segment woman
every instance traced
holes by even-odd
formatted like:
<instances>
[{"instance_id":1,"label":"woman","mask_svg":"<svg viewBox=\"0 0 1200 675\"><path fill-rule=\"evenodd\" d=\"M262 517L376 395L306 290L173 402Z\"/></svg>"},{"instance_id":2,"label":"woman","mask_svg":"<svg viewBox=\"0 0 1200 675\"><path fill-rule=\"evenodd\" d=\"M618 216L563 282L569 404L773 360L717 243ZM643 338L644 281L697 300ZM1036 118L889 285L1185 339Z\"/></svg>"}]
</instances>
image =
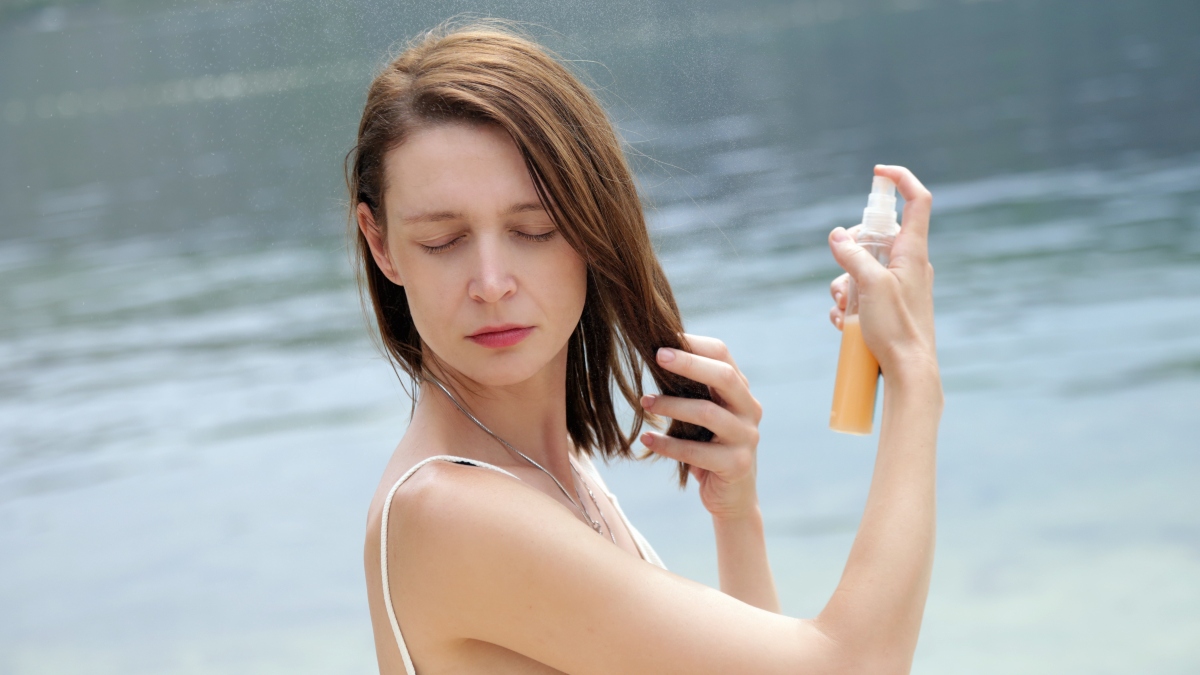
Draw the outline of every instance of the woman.
<instances>
[{"instance_id":1,"label":"woman","mask_svg":"<svg viewBox=\"0 0 1200 675\"><path fill-rule=\"evenodd\" d=\"M829 235L834 257L860 283L863 331L886 376L878 463L865 511L843 578L825 609L812 621L782 617L768 563L755 483L760 406L722 342L683 333L678 309L651 247L635 187L610 123L590 92L540 47L502 28L484 25L425 35L389 64L372 84L347 172L363 279L385 349L417 386L412 421L390 460L370 509L365 557L371 613L381 673L689 673L904 672L909 669L927 593L933 551L935 443L942 398L933 337L932 271L925 255L930 193L903 167L876 167L876 173L894 179L907 202L891 265L885 270L840 227ZM681 462L681 483L693 476L715 525L721 592L672 575L621 512L588 458L628 457L643 422L657 423L659 416L674 419L669 435L646 431L639 439L652 453ZM627 434L617 423L610 394L614 386L637 413ZM840 324L846 275L834 281L833 323ZM662 394L642 396L642 367L648 368Z\"/></svg>"}]
</instances>

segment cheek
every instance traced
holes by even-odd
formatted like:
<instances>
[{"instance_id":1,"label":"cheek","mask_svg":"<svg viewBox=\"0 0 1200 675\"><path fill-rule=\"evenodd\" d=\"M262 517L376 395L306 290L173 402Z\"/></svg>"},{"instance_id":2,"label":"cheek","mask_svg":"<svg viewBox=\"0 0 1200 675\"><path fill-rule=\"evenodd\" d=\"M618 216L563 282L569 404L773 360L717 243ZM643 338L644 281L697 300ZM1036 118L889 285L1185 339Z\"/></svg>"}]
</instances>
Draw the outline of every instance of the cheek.
<instances>
[{"instance_id":1,"label":"cheek","mask_svg":"<svg viewBox=\"0 0 1200 675\"><path fill-rule=\"evenodd\" d=\"M442 333L451 332L456 324L450 320L454 313L456 304L451 297L452 291L458 284L457 278L446 270L437 270L421 264L424 261L408 259L401 261L400 266L403 271L406 296L414 325L424 341L433 346L442 343Z\"/></svg>"},{"instance_id":2,"label":"cheek","mask_svg":"<svg viewBox=\"0 0 1200 675\"><path fill-rule=\"evenodd\" d=\"M568 246L564 244L565 251L554 274L562 291L560 294L561 310L568 313L576 322L581 314L586 299L587 281L587 269L586 264L578 254Z\"/></svg>"},{"instance_id":3,"label":"cheek","mask_svg":"<svg viewBox=\"0 0 1200 675\"><path fill-rule=\"evenodd\" d=\"M582 310L583 300L587 297L588 281L588 267L581 257L565 241L559 240L559 246L563 247L554 258L553 268L547 276L557 281L553 284L560 289L559 298L559 303L570 306L578 305Z\"/></svg>"}]
</instances>

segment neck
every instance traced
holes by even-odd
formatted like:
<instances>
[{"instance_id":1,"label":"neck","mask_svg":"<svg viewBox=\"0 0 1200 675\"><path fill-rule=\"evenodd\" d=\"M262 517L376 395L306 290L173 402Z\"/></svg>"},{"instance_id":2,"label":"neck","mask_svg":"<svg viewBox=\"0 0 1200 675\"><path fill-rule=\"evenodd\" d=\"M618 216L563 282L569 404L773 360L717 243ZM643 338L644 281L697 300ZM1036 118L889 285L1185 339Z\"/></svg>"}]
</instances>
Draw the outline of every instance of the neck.
<instances>
[{"instance_id":1,"label":"neck","mask_svg":"<svg viewBox=\"0 0 1200 675\"><path fill-rule=\"evenodd\" d=\"M493 433L539 464L565 484L570 480L569 452L573 449L566 427L565 378L565 347L563 353L534 376L525 381L509 385L488 386L456 372L453 378L443 371L435 371L435 375L458 403ZM434 381L421 382L417 407L411 423L431 429L456 454L503 466L529 466L527 462L496 441L459 409L445 392Z\"/></svg>"}]
</instances>

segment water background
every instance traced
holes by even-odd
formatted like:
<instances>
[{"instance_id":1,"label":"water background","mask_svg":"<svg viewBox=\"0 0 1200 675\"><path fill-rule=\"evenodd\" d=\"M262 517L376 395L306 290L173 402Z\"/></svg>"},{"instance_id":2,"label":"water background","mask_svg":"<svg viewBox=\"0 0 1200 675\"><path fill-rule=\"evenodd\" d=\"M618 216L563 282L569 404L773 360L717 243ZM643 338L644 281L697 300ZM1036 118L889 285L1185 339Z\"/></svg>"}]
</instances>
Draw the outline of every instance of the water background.
<instances>
[{"instance_id":1,"label":"water background","mask_svg":"<svg viewBox=\"0 0 1200 675\"><path fill-rule=\"evenodd\" d=\"M937 270L938 337L947 401L940 446L938 554L915 673L1191 673L1200 670L1200 161L1200 6L1189 2L1097 0L698 2L334 2L10 2L0 3L0 673L367 673L375 669L361 568L364 514L384 463L403 432L409 402L366 335L345 247L341 160L352 141L367 82L391 44L462 10L540 23L533 31L595 86L627 142L650 210L653 233L691 331L726 340L765 407L759 469L771 558L786 611L811 616L826 602L843 567L868 487L875 440L834 435L826 427L839 336L827 321L829 280L838 273L824 243L829 228L858 222L875 162L909 165L936 194L930 253ZM618 464L605 472L627 511L676 572L716 585L711 526L694 492L678 493L665 464Z\"/></svg>"}]
</instances>

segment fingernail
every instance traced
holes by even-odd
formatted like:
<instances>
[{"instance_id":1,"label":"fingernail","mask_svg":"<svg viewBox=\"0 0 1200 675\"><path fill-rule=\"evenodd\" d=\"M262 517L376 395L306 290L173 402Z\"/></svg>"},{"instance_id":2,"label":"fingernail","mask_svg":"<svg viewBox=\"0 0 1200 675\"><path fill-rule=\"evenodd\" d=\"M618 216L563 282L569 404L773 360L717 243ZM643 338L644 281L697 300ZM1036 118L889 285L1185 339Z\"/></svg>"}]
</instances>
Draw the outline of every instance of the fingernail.
<instances>
[{"instance_id":1,"label":"fingernail","mask_svg":"<svg viewBox=\"0 0 1200 675\"><path fill-rule=\"evenodd\" d=\"M648 432L642 434L640 438L643 444L647 446L652 446L655 440L653 436Z\"/></svg>"},{"instance_id":2,"label":"fingernail","mask_svg":"<svg viewBox=\"0 0 1200 675\"><path fill-rule=\"evenodd\" d=\"M846 230L842 227L838 227L833 230L831 237L834 241L839 243L847 240L849 236Z\"/></svg>"},{"instance_id":3,"label":"fingernail","mask_svg":"<svg viewBox=\"0 0 1200 675\"><path fill-rule=\"evenodd\" d=\"M675 358L674 350L666 348L660 348L657 353L658 360L662 363L671 363Z\"/></svg>"},{"instance_id":4,"label":"fingernail","mask_svg":"<svg viewBox=\"0 0 1200 675\"><path fill-rule=\"evenodd\" d=\"M656 400L656 396L648 394L641 398L641 406L648 409L653 406Z\"/></svg>"},{"instance_id":5,"label":"fingernail","mask_svg":"<svg viewBox=\"0 0 1200 675\"><path fill-rule=\"evenodd\" d=\"M835 302L839 304L840 305L843 295L841 292L837 292L834 296Z\"/></svg>"}]
</instances>

